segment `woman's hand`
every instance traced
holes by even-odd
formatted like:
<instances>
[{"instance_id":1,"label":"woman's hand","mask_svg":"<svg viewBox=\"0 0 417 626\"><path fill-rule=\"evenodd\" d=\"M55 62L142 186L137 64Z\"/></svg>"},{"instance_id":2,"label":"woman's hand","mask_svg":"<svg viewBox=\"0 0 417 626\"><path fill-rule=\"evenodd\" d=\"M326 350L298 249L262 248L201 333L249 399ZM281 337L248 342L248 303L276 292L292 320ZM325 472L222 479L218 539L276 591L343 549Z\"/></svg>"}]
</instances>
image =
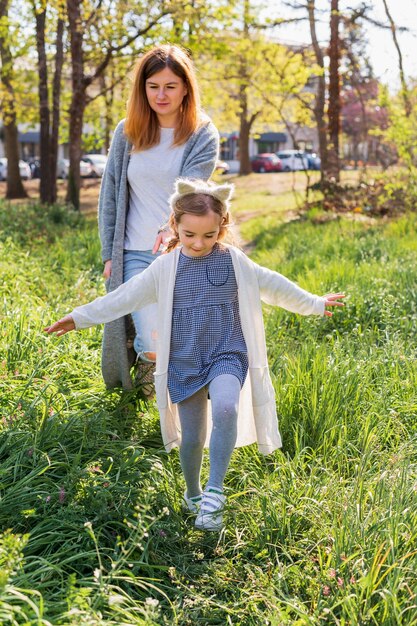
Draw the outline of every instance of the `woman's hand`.
<instances>
[{"instance_id":1,"label":"woman's hand","mask_svg":"<svg viewBox=\"0 0 417 626\"><path fill-rule=\"evenodd\" d=\"M152 251L153 254L156 254L159 250L162 245L163 249L170 238L171 239L172 235L170 231L160 231L157 235Z\"/></svg>"},{"instance_id":2,"label":"woman's hand","mask_svg":"<svg viewBox=\"0 0 417 626\"><path fill-rule=\"evenodd\" d=\"M104 263L103 276L106 280L110 278L111 274L112 264L111 258Z\"/></svg>"},{"instance_id":3,"label":"woman's hand","mask_svg":"<svg viewBox=\"0 0 417 626\"><path fill-rule=\"evenodd\" d=\"M340 293L331 293L323 296L325 300L325 307L329 307L336 306L342 307L345 306L344 303L339 301L339 300L344 298L346 294ZM332 312L325 310L323 315L331 317L333 314Z\"/></svg>"},{"instance_id":4,"label":"woman's hand","mask_svg":"<svg viewBox=\"0 0 417 626\"><path fill-rule=\"evenodd\" d=\"M75 324L73 318L69 315L67 315L61 319L50 326L42 329L49 334L56 333L57 336L60 336L75 329Z\"/></svg>"}]
</instances>

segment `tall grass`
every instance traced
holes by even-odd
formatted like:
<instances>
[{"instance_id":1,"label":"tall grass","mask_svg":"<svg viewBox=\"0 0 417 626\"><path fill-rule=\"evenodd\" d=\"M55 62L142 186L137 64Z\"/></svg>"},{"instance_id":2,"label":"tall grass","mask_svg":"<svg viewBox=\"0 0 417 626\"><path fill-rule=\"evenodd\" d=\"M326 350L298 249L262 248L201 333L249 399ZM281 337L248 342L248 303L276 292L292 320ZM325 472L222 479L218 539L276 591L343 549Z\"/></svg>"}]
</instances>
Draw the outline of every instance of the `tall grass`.
<instances>
[{"instance_id":1,"label":"tall grass","mask_svg":"<svg viewBox=\"0 0 417 626\"><path fill-rule=\"evenodd\" d=\"M416 217L411 215L392 222L361 223L344 220L314 225L307 219L285 224L278 214L241 223L242 235L253 244L253 258L320 294L337 289L348 293L346 310L329 319L301 318L277 309L265 309L268 348L284 444L283 450L262 458L253 446L235 451L227 478L228 506L225 529L220 535L197 532L180 505L183 486L177 452L167 455L162 448L155 405L142 403L133 393L105 391L100 374L100 327L58 339L44 336L41 328L77 304L103 293L96 224L52 207L0 207L0 265L2 276L0 370L0 623L7 625L230 625L417 625L416 333Z\"/></svg>"}]
</instances>

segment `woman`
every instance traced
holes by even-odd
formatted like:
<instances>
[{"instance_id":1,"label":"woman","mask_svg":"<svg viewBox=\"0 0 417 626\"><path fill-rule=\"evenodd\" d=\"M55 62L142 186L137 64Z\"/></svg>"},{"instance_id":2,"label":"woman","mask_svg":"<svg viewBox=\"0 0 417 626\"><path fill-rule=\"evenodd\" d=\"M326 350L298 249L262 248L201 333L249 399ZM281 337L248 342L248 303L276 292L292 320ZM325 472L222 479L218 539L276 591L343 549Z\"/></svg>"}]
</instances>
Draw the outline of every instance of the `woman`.
<instances>
[{"instance_id":1,"label":"woman","mask_svg":"<svg viewBox=\"0 0 417 626\"><path fill-rule=\"evenodd\" d=\"M208 179L214 171L219 145L218 132L210 120L200 110L198 87L192 62L184 50L177 46L167 44L155 47L140 59L134 72L132 90L128 103L126 119L120 122L114 134L99 197L99 228L107 289L111 291L148 267L157 256L168 235L160 226L167 222L169 214L169 198L174 188L174 181L179 177ZM137 363L137 379L145 396L150 394L157 339L156 327L157 315L156 305L152 305L132 314L136 335L133 341L133 350L127 335L129 331L129 318L123 318L105 325L103 340L102 373L108 388L120 386L131 390L133 386L130 369L135 359Z\"/></svg>"}]
</instances>

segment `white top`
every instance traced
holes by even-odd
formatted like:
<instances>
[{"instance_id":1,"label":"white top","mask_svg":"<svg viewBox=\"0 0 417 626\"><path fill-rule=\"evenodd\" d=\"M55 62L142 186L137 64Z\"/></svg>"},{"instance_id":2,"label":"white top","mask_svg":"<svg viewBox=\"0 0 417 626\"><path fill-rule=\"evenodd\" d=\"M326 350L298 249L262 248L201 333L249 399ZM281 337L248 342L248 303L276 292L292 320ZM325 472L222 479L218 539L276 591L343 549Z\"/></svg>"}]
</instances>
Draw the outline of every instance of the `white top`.
<instances>
[{"instance_id":1,"label":"white top","mask_svg":"<svg viewBox=\"0 0 417 626\"><path fill-rule=\"evenodd\" d=\"M243 252L232 246L227 246L231 253L238 289L239 310L242 329L248 351L249 369L241 394L239 405L237 446L247 445L257 441L260 453L267 454L282 446L279 432L274 390L269 373L261 301L305 315L323 315L325 308L325 299L305 291L280 274L258 265L249 259ZM176 248L173 252L159 257L144 271L113 291L89 304L77 308L71 313L77 329L85 328L121 317L148 304L158 302L157 328L158 332L155 382L156 396L160 417L162 437L167 451L181 444L181 432L176 403L172 404L167 387L167 377L170 347L174 287L180 249ZM206 446L209 440L211 431L211 420L209 416Z\"/></svg>"},{"instance_id":2,"label":"white top","mask_svg":"<svg viewBox=\"0 0 417 626\"><path fill-rule=\"evenodd\" d=\"M131 250L152 250L158 230L167 221L170 211L168 200L174 189L174 182L179 175L185 144L173 147L172 145L175 129L171 128L161 128L160 143L147 150L133 153L130 158L127 171L127 176L129 188L129 207L126 224L124 249Z\"/></svg>"}]
</instances>

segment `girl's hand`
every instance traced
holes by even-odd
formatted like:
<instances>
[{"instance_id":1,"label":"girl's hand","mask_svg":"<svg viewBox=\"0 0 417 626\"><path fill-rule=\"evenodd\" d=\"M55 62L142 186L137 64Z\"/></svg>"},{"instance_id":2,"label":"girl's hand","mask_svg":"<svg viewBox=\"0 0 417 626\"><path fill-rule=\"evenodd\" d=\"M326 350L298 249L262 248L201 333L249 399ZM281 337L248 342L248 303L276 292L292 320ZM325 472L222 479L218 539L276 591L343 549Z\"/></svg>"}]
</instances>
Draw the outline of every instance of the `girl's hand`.
<instances>
[{"instance_id":1,"label":"girl's hand","mask_svg":"<svg viewBox=\"0 0 417 626\"><path fill-rule=\"evenodd\" d=\"M112 264L111 258L104 263L103 276L106 280L110 278L111 274Z\"/></svg>"},{"instance_id":2,"label":"girl's hand","mask_svg":"<svg viewBox=\"0 0 417 626\"><path fill-rule=\"evenodd\" d=\"M341 307L345 306L344 303L339 301L339 300L344 298L346 294L340 293L332 293L322 296L325 300L325 307L337 306ZM323 315L331 317L333 314L332 312L325 310Z\"/></svg>"},{"instance_id":3,"label":"girl's hand","mask_svg":"<svg viewBox=\"0 0 417 626\"><path fill-rule=\"evenodd\" d=\"M165 245L172 236L171 232L169 231L160 231L157 235L152 251L153 254L155 254L159 251L160 247L164 248L166 246Z\"/></svg>"},{"instance_id":4,"label":"girl's hand","mask_svg":"<svg viewBox=\"0 0 417 626\"><path fill-rule=\"evenodd\" d=\"M67 315L61 319L50 326L42 329L49 334L56 333L57 336L60 336L70 331L75 330L75 324L73 318L69 315Z\"/></svg>"}]
</instances>

